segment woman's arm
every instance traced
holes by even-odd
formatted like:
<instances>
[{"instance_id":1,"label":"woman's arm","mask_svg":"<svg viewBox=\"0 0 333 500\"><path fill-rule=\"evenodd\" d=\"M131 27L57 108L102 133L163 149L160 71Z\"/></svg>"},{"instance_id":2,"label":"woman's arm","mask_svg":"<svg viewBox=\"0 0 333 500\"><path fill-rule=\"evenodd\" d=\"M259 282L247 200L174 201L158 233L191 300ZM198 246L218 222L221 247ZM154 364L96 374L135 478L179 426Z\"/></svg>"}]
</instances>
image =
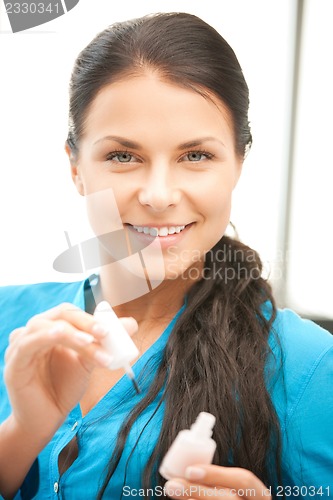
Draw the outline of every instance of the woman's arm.
<instances>
[{"instance_id":1,"label":"woman's arm","mask_svg":"<svg viewBox=\"0 0 333 500\"><path fill-rule=\"evenodd\" d=\"M11 415L0 427L0 494L7 498L11 498L19 488L37 456L52 438L57 429L62 425L70 411L78 404L85 393L93 370L97 366L106 366L113 357L102 349L100 341L107 333L93 316L70 304L62 305L35 316L27 323L26 327L19 328L11 332L9 346L5 354L5 363L4 377L12 411ZM123 324L130 334L134 333L138 327L134 319L122 318Z\"/></svg>"},{"instance_id":2,"label":"woman's arm","mask_svg":"<svg viewBox=\"0 0 333 500\"><path fill-rule=\"evenodd\" d=\"M88 367L93 367L92 363L84 359L84 347L90 344L88 335L86 345L75 337L84 329L91 330L91 316L69 304L65 304L33 317L26 326L15 330L10 334L9 345L6 351L4 377L13 413L0 425L0 494L6 498L12 498L18 490L37 456L50 440L57 429L62 423L73 406L78 402L87 382L89 373Z\"/></svg>"}]
</instances>

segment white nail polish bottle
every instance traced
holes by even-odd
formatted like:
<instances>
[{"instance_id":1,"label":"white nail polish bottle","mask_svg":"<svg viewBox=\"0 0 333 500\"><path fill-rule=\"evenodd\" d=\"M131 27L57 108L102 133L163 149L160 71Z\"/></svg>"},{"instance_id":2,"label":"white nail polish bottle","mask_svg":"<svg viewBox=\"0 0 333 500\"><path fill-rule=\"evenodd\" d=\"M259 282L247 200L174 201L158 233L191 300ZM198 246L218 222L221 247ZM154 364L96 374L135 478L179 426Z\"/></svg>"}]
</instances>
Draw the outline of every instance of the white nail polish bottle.
<instances>
[{"instance_id":1,"label":"white nail polish bottle","mask_svg":"<svg viewBox=\"0 0 333 500\"><path fill-rule=\"evenodd\" d=\"M112 360L108 368L112 370L123 368L132 381L137 392L140 392L134 377L134 373L130 365L131 360L132 361L139 356L139 351L121 322L107 301L102 301L97 306L94 313L96 320L107 327L108 332L105 338L101 339L101 344L112 356Z\"/></svg>"},{"instance_id":2,"label":"white nail polish bottle","mask_svg":"<svg viewBox=\"0 0 333 500\"><path fill-rule=\"evenodd\" d=\"M205 412L201 412L194 423L189 430L184 430L180 431L164 458L159 469L160 474L166 479L171 479L175 477L184 477L186 468L195 464L209 464L212 462L216 447L216 442L211 438L212 430L216 420L213 414Z\"/></svg>"}]
</instances>

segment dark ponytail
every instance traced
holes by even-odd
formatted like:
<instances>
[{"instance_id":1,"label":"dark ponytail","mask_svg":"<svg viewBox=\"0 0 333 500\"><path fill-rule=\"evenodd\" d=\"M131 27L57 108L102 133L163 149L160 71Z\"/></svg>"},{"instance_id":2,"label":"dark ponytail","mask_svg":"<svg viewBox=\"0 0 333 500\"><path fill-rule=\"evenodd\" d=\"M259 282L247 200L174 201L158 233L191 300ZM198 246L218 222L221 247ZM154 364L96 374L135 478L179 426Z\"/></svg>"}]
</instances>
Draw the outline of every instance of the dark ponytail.
<instances>
[{"instance_id":1,"label":"dark ponytail","mask_svg":"<svg viewBox=\"0 0 333 500\"><path fill-rule=\"evenodd\" d=\"M269 283L262 277L262 264L257 252L237 240L224 236L206 256L203 278L192 287L187 297L187 307L177 322L168 340L162 361L153 384L145 398L132 411L119 434L117 445L111 460L107 478L100 492L100 500L119 461L129 430L142 411L156 398L160 391L164 388L163 398L165 405L164 419L158 442L144 471L143 488L147 489L153 485L164 485L165 481L157 472L158 465L179 431L190 427L200 411L208 411L216 416L213 438L218 443L214 463L219 465L243 467L250 470L262 480L267 487L276 485L280 477L280 436L278 419L267 390L264 372L268 359L271 355L268 339L276 313L276 308ZM264 315L263 306L269 313Z\"/></svg>"}]
</instances>

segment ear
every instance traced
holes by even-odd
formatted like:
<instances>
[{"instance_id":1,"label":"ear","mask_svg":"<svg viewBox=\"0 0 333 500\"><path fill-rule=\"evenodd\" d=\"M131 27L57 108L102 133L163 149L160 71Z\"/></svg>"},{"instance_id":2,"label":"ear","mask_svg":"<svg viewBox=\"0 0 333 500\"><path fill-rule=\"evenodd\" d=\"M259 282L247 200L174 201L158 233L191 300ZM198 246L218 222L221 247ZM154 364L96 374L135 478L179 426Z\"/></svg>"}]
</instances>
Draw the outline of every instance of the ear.
<instances>
[{"instance_id":1,"label":"ear","mask_svg":"<svg viewBox=\"0 0 333 500\"><path fill-rule=\"evenodd\" d=\"M83 182L82 182L80 170L78 164L77 160L66 140L65 145L65 151L69 159L72 179L80 195L84 196L85 195Z\"/></svg>"}]
</instances>

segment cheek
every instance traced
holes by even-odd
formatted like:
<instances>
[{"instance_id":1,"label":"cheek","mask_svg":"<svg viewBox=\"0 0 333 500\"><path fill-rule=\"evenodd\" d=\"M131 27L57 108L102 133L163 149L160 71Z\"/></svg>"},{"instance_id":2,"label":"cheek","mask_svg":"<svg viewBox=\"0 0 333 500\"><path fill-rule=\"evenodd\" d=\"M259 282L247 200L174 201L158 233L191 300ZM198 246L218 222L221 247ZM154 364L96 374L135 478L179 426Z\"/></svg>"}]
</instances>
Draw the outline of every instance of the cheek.
<instances>
[{"instance_id":1,"label":"cheek","mask_svg":"<svg viewBox=\"0 0 333 500\"><path fill-rule=\"evenodd\" d=\"M97 236L123 229L122 221L120 215L120 210L119 201L112 188L107 188L87 194L85 198L88 218L93 231Z\"/></svg>"},{"instance_id":2,"label":"cheek","mask_svg":"<svg viewBox=\"0 0 333 500\"><path fill-rule=\"evenodd\" d=\"M205 224L205 235L209 248L213 246L221 239L225 232L230 220L231 211L232 189L218 188L211 191L209 195L207 194L205 202L202 207Z\"/></svg>"},{"instance_id":3,"label":"cheek","mask_svg":"<svg viewBox=\"0 0 333 500\"><path fill-rule=\"evenodd\" d=\"M209 190L203 190L202 200L202 212L207 220L212 220L215 224L216 220L222 221L229 218L231 207L232 193L232 189L227 185L220 182L216 182Z\"/></svg>"},{"instance_id":4,"label":"cheek","mask_svg":"<svg viewBox=\"0 0 333 500\"><path fill-rule=\"evenodd\" d=\"M220 214L216 213L216 216L212 223L211 237L212 239L211 246L213 246L222 238L226 231L228 225L230 221L231 207L230 203Z\"/></svg>"}]
</instances>

